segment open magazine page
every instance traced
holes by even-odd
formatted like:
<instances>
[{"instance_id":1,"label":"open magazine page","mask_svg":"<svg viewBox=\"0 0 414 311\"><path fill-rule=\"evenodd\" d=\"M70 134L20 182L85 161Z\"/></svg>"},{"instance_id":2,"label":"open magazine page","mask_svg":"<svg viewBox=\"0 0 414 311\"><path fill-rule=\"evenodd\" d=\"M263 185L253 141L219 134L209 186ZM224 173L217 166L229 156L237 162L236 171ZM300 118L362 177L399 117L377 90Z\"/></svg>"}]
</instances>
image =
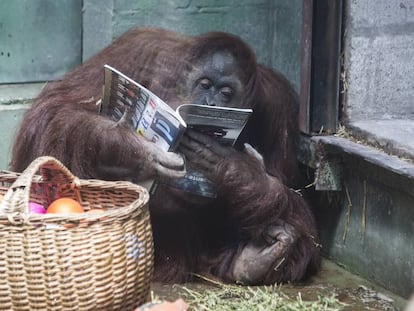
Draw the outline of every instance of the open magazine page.
<instances>
[{"instance_id":1,"label":"open magazine page","mask_svg":"<svg viewBox=\"0 0 414 311\"><path fill-rule=\"evenodd\" d=\"M123 122L128 125L148 140L154 142L161 148L166 151L170 150L175 146L186 126L183 120L176 114L174 110L154 94L144 87L110 66L105 65L104 69L105 79L103 97L101 108L101 114L107 116L117 122ZM149 190L153 186L153 181L149 181L142 184Z\"/></svg>"},{"instance_id":2,"label":"open magazine page","mask_svg":"<svg viewBox=\"0 0 414 311\"><path fill-rule=\"evenodd\" d=\"M192 128L209 136L211 136L218 140L221 144L228 145L233 145L239 136L245 126L252 111L251 109L243 109L222 107L188 104L178 106L177 110L178 114L185 120L188 128Z\"/></svg>"},{"instance_id":3,"label":"open magazine page","mask_svg":"<svg viewBox=\"0 0 414 311\"><path fill-rule=\"evenodd\" d=\"M233 146L243 130L252 111L251 109L241 109L200 105L186 104L178 107L177 111L185 121L188 128L192 128L216 139L222 144ZM202 174L191 169L191 167L187 167L187 173L185 177L181 179L170 181L167 184L172 187L203 196L213 198L217 196L216 186Z\"/></svg>"},{"instance_id":4,"label":"open magazine page","mask_svg":"<svg viewBox=\"0 0 414 311\"><path fill-rule=\"evenodd\" d=\"M108 116L113 120L119 122L124 122L129 125L139 134L158 145L165 150L169 150L175 144L186 125L181 118L175 114L174 110L154 94L144 87L110 66L105 65L105 79L104 92L101 113Z\"/></svg>"}]
</instances>

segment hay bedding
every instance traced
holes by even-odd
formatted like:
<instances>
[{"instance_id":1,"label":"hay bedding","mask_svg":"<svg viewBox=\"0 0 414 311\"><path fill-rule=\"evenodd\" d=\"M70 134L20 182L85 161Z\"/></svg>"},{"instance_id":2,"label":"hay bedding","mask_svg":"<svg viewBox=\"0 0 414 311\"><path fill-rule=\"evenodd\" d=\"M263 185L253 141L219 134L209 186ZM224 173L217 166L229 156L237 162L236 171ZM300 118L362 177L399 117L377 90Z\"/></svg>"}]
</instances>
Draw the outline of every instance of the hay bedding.
<instances>
[{"instance_id":1,"label":"hay bedding","mask_svg":"<svg viewBox=\"0 0 414 311\"><path fill-rule=\"evenodd\" d=\"M173 300L179 297L184 299L188 306L188 311L192 310L197 311L229 311L233 310L242 311L328 311L344 310L343 308L348 305L338 300L338 293L334 290L329 290L325 292L314 290L312 295L304 293L298 288L288 294L285 290L286 288L279 285L254 287L243 286L224 284L214 280L209 279L203 276L198 276L205 282L195 283L191 283L187 285L173 285L172 287L167 285L155 284L153 288L156 290L156 297L152 296L152 301L169 300ZM160 300L158 296L163 297Z\"/></svg>"},{"instance_id":2,"label":"hay bedding","mask_svg":"<svg viewBox=\"0 0 414 311\"><path fill-rule=\"evenodd\" d=\"M232 310L243 311L251 311L253 310L262 311L331 311L342 310L344 304L338 301L334 294L327 296L318 296L317 300L311 301L302 299L300 291L296 297L292 298L281 292L277 286L252 288L254 287L228 286L221 286L221 288L199 292L183 287L183 297L189 306L189 310L206 311L228 311Z\"/></svg>"}]
</instances>

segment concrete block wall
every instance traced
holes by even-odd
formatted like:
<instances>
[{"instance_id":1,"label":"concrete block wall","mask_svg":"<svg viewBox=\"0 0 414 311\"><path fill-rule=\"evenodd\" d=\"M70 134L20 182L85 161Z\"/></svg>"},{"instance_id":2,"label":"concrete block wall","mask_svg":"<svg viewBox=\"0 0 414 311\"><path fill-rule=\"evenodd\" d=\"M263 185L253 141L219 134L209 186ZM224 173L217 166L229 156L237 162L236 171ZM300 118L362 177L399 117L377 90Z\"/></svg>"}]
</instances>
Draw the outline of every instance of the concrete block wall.
<instances>
[{"instance_id":1,"label":"concrete block wall","mask_svg":"<svg viewBox=\"0 0 414 311\"><path fill-rule=\"evenodd\" d=\"M414 119L414 72L413 68L414 50L414 0L391 1L387 0L354 0L347 1L345 35L345 68L348 85L346 111L349 118L354 121L373 119Z\"/></svg>"},{"instance_id":2,"label":"concrete block wall","mask_svg":"<svg viewBox=\"0 0 414 311\"><path fill-rule=\"evenodd\" d=\"M346 86L344 106L344 116L343 121L350 130L361 139L391 154L414 160L414 99L414 72L413 68L414 50L414 0L389 1L385 0L353 0L345 1L344 77Z\"/></svg>"}]
</instances>

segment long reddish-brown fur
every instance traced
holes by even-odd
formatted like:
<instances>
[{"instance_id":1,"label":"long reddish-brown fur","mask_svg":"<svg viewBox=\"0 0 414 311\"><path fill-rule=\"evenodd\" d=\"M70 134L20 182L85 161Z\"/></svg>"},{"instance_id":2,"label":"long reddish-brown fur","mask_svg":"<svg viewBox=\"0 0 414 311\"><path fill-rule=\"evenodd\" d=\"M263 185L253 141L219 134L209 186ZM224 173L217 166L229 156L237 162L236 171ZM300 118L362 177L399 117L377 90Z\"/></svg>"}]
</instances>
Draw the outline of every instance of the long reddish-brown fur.
<instances>
[{"instance_id":1,"label":"long reddish-brown fur","mask_svg":"<svg viewBox=\"0 0 414 311\"><path fill-rule=\"evenodd\" d=\"M243 41L232 35L217 32L194 37L181 35L161 29L134 29L123 35L102 51L66 75L61 80L47 84L26 114L16 137L13 149L11 168L16 171L21 171L35 158L44 154L58 157L77 177L108 179L127 178L137 182L147 179L151 174L140 160L147 156L140 137L130 130L122 127L114 126L113 122L98 114L96 103L101 97L103 81L103 65L108 64L146 86L174 107L186 101L182 85L193 63L205 53L225 48L235 54L243 73L246 96L240 107L253 107L254 113L244 139L259 151L263 156L267 174L259 173L247 161L243 170L225 161L216 169L223 173L217 183L219 191L219 198L206 206L194 206L180 194L161 186L152 197L150 203L156 250L156 266L155 279L162 281L185 281L191 279L191 273L207 273L228 282L233 281L230 273L234 257L245 242L260 235L266 226L279 220L290 224L298 231L299 237L283 264L276 270L268 274L262 283L297 281L317 271L320 264L316 227L313 216L305 200L290 188L296 186L299 180L296 158L297 116L297 96L289 83L281 74L257 63L253 52ZM102 174L96 166L109 164L120 167L116 176ZM136 176L123 176L122 171L135 167Z\"/></svg>"}]
</instances>

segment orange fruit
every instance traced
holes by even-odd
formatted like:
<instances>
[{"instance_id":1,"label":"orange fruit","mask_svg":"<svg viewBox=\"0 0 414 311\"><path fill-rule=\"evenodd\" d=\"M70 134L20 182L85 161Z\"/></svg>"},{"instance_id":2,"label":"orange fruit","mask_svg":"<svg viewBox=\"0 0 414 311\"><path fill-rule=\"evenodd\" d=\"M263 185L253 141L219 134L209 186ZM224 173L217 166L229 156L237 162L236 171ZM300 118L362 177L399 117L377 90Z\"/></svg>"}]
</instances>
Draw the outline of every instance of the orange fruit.
<instances>
[{"instance_id":1,"label":"orange fruit","mask_svg":"<svg viewBox=\"0 0 414 311\"><path fill-rule=\"evenodd\" d=\"M64 214L75 213L83 213L84 211L82 206L76 201L70 198L59 198L51 203L47 209L47 213L60 213Z\"/></svg>"}]
</instances>

